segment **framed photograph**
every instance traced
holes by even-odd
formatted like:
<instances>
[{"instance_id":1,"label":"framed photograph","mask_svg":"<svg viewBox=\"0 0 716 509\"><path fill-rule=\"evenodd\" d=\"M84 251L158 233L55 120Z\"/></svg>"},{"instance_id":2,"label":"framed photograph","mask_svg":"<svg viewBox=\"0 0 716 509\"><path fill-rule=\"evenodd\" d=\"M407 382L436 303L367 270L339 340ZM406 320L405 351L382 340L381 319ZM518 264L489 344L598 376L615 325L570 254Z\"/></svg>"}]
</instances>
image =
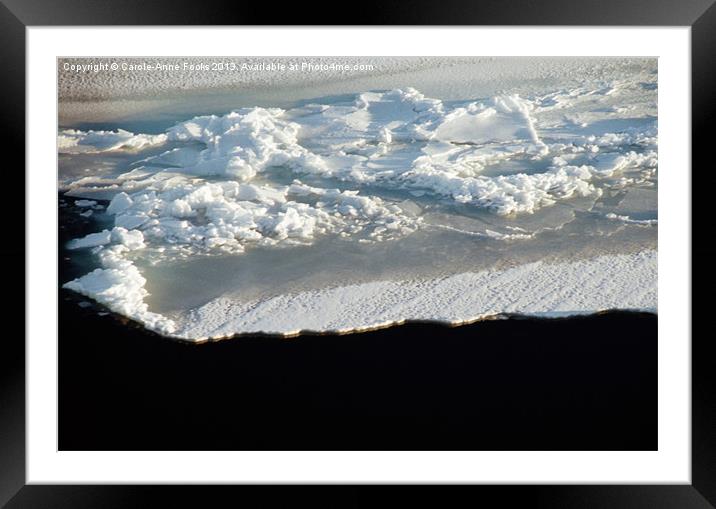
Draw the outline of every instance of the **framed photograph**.
<instances>
[{"instance_id":1,"label":"framed photograph","mask_svg":"<svg viewBox=\"0 0 716 509\"><path fill-rule=\"evenodd\" d=\"M488 497L523 497L537 507L711 507L716 505L712 346L692 330L692 240L705 217L691 205L708 203L709 180L692 188L692 167L706 167L708 123L714 112L716 8L708 2L651 6L641 1L499 5L450 2L438 12L427 5L407 12L385 5L351 20L356 26L321 25L292 11L239 14L223 3L141 6L132 2L2 2L5 151L18 155L8 210L6 264L25 264L25 334L8 334L3 344L1 503L14 507L134 506L167 491L155 484L475 484ZM353 489L342 502L357 505L363 493ZM711 270L695 279L710 289ZM709 300L693 303L704 315ZM25 210L25 234L16 216Z\"/></svg>"}]
</instances>

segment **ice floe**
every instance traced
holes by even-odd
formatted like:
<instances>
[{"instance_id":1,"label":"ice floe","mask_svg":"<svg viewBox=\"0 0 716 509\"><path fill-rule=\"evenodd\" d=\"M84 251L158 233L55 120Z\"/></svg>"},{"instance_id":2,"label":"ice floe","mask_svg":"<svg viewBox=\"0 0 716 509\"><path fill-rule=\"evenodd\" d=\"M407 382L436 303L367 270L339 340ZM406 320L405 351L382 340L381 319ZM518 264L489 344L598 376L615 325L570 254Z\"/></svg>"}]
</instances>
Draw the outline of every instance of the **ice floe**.
<instances>
[{"instance_id":1,"label":"ice floe","mask_svg":"<svg viewBox=\"0 0 716 509\"><path fill-rule=\"evenodd\" d=\"M220 296L182 316L166 316L149 311L147 283L138 266L200 256L239 255L252 248L307 246L330 236L366 243L396 242L416 232L437 230L499 242L530 242L546 231L556 232L583 212L596 211L613 230L597 227L593 235L605 235L620 228L657 225L657 220L636 214L656 197L645 190L656 186L658 165L656 120L647 118L610 132L619 123L578 122L565 128L553 115L581 97L620 95L625 87L614 85L533 98L508 94L468 101L445 102L410 88L358 93L352 99L321 103L310 102L291 108L242 107L223 115L198 116L174 125L161 134L65 129L58 133L58 150L69 158L96 154L126 157L127 164L112 171L68 179L60 185L68 195L80 198L74 204L112 222L112 226L69 242L67 249L92 249L102 267L63 285L161 333L194 340L246 332L294 333L300 330L351 330L416 319L458 322L501 313L583 312L614 307L656 310L656 251L560 263L535 263L504 270L488 270L433 280L386 281L285 295L254 302ZM467 229L458 221L425 221L425 217L446 217L453 213L470 219ZM610 110L611 115L631 114L631 110ZM589 281L579 279L586 269L592 271ZM628 281L644 280L637 288ZM110 201L104 210L98 199ZM566 288L582 286L576 294Z\"/></svg>"}]
</instances>

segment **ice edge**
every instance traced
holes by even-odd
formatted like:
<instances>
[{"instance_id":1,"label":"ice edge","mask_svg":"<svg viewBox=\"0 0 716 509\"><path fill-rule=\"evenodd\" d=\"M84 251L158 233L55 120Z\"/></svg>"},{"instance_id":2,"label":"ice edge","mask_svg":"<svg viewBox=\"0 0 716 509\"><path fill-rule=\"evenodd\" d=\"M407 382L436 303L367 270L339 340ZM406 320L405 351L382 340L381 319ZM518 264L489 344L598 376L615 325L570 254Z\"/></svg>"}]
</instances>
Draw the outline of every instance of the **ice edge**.
<instances>
[{"instance_id":1,"label":"ice edge","mask_svg":"<svg viewBox=\"0 0 716 509\"><path fill-rule=\"evenodd\" d=\"M638 308L608 308L597 310L592 310L565 312L490 313L460 320L451 320L406 318L369 326L337 329L318 330L305 328L284 332L269 331L251 332L239 332L223 335L189 338L177 335L164 333L146 326L138 321L111 310L102 304L92 299L93 305L102 310L103 314L115 320L131 324L135 327L164 339L190 345L199 345L244 338L265 338L288 339L310 336L341 336L366 333L409 325L435 325L451 328L466 326L481 322L503 320L525 320L555 321L583 317L606 315L620 313L658 315L657 309L652 307Z\"/></svg>"}]
</instances>

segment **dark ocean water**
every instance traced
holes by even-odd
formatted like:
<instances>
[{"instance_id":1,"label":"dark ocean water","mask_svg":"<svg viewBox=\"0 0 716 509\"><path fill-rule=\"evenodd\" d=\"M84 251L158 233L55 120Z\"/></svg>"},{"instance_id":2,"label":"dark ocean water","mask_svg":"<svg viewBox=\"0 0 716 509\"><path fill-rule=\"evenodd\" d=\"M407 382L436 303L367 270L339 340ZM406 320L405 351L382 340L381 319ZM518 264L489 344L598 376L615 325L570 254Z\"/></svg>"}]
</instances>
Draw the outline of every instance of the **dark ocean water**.
<instances>
[{"instance_id":1,"label":"dark ocean water","mask_svg":"<svg viewBox=\"0 0 716 509\"><path fill-rule=\"evenodd\" d=\"M59 446L61 450L345 450L655 450L657 446L657 317L651 314L618 312L579 318L545 320L523 319L489 321L453 328L438 325L412 324L366 333L341 336L303 336L296 338L246 337L195 346L168 340L110 316L99 316L94 308L80 308L71 293L61 290L59 328Z\"/></svg>"}]
</instances>

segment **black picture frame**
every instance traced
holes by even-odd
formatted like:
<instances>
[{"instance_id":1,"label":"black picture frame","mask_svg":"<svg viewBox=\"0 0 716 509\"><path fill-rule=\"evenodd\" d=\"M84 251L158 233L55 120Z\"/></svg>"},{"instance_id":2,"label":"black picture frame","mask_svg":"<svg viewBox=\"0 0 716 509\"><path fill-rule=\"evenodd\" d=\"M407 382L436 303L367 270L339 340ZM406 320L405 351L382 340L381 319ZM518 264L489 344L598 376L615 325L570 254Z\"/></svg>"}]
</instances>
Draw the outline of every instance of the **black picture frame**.
<instances>
[{"instance_id":1,"label":"black picture frame","mask_svg":"<svg viewBox=\"0 0 716 509\"><path fill-rule=\"evenodd\" d=\"M716 180L706 161L710 154L710 125L716 116L716 6L713 0L606 0L490 1L445 0L439 3L422 0L408 4L368 1L343 21L358 25L378 23L392 25L604 25L691 26L692 118L692 169L692 180L693 232L708 231L706 214L697 212L709 202L707 194ZM201 2L157 0L150 3L139 0L2 0L0 7L0 66L3 70L2 114L5 122L0 122L5 153L16 154L15 168L24 168L25 123L26 26L126 25L162 25L335 24L335 20L322 20L304 3L283 3L279 9L270 3L239 4L234 2L205 0ZM710 334L692 334L692 481L690 485L479 486L479 500L529 500L530 507L716 507L716 381L712 371L715 357ZM9 507L120 507L151 506L154 498L164 500L177 491L184 503L211 507L210 497L225 493L228 487L209 492L208 486L188 494L186 488L169 487L123 486L25 485L25 331L5 331L0 347L0 504ZM359 505L374 498L370 490L355 487L331 498L336 505ZM0 253L6 264L17 267L25 264L24 242L1 243ZM5 303L5 321L19 321L26 291L17 289ZM694 288L713 289L713 269L702 263ZM711 299L693 299L693 316L704 322ZM692 255L712 256L716 250L705 243L692 248ZM25 188L23 173L13 169L14 188ZM15 239L24 239L24 228L15 225L8 235ZM435 502L445 503L442 495Z\"/></svg>"}]
</instances>

